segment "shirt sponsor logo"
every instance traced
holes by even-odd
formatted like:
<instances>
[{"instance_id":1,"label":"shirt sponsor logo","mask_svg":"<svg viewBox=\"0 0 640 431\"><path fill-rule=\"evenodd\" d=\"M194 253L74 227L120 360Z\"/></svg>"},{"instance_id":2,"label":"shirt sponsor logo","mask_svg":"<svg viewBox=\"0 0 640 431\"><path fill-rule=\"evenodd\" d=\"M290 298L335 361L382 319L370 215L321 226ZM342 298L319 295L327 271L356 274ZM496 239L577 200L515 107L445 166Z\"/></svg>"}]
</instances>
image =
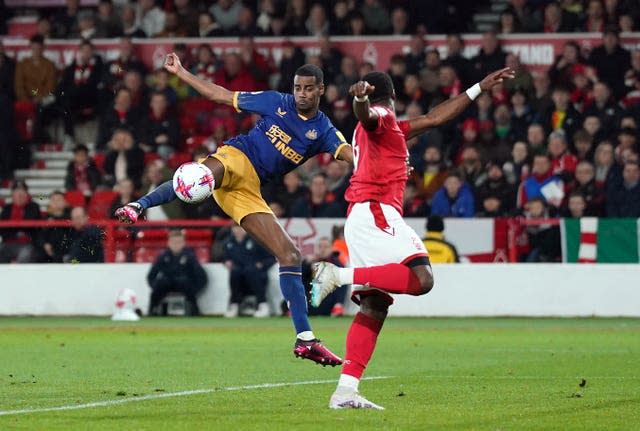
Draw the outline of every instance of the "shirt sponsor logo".
<instances>
[{"instance_id":1,"label":"shirt sponsor logo","mask_svg":"<svg viewBox=\"0 0 640 431\"><path fill-rule=\"evenodd\" d=\"M272 125L270 128L265 134L274 145L275 148L286 158L295 164L299 164L303 160L303 156L295 151L295 150L288 145L292 138L276 125Z\"/></svg>"}]
</instances>

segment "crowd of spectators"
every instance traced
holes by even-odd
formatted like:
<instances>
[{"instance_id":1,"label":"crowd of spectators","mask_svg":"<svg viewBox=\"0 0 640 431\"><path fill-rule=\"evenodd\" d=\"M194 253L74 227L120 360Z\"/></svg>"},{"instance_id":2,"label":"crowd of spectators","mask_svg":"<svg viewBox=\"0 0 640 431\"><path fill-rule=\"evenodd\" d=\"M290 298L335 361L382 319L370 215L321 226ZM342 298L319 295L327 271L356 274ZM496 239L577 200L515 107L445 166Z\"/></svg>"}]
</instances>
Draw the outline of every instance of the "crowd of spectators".
<instances>
[{"instance_id":1,"label":"crowd of spectators","mask_svg":"<svg viewBox=\"0 0 640 431\"><path fill-rule=\"evenodd\" d=\"M171 176L171 167L214 151L228 137L248 130L256 120L255 116L237 113L203 99L163 69L151 71L135 55L131 37L164 37L239 36L239 51L216 55L208 43L191 50L179 43L173 47L184 65L201 78L232 89L290 91L294 69L308 61L324 68L326 89L321 108L349 139L356 125L347 88L373 67L339 51L330 35L410 34L409 51L392 55L389 70L396 89L396 111L400 120L424 114L436 105L457 95L490 72L506 65L517 71L515 79L480 95L458 119L408 142L411 167L404 204L404 216L493 217L529 214L531 202L542 202L547 216L593 216L640 217L640 178L637 141L640 124L640 50L630 51L621 46L618 31L630 31L638 21L638 3L624 0L556 1L511 0L496 30L483 33L480 51L472 58L463 57L464 40L457 32L467 30L468 19L458 19L461 7L472 9L483 2L457 2L459 6L443 10L441 1L417 2L375 0L319 2L272 0L245 2L237 0L200 1L190 0L125 2L100 0L97 9L81 8L76 0L68 0L66 9L41 16L37 34L30 39L31 56L16 62L5 54L0 41L0 143L0 180L10 181L21 159L18 149L52 141L51 122L63 125L65 148L74 149L65 180L66 190L79 190L88 198L98 190L117 190L113 208L152 189ZM344 196L351 168L328 157L317 157L277 182L262 185L264 197L279 217L344 217L347 211ZM568 41L548 72L530 72L516 55L502 49L499 34L525 32L602 31L602 41L587 53L575 42ZM265 35L316 35L318 50L310 55L290 41L285 42L279 64L257 51L253 37ZM73 62L60 71L42 53L49 37L81 39ZM199 206L177 205L147 214L157 220L178 217L217 218L225 216L211 200ZM100 37L120 37L117 58L108 62L97 54L91 40ZM92 149L77 139L76 127L90 120L97 123ZM425 42L424 33L448 32L445 57ZM22 128L16 118L31 114L34 122Z\"/></svg>"}]
</instances>

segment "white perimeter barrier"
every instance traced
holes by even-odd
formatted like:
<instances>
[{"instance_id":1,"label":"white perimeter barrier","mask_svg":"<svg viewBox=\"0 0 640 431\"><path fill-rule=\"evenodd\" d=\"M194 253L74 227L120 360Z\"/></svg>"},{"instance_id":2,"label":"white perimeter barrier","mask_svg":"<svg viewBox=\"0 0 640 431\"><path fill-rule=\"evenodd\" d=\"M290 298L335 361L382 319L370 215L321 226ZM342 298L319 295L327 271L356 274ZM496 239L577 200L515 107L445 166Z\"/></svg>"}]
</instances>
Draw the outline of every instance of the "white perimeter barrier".
<instances>
[{"instance_id":1,"label":"white perimeter barrier","mask_svg":"<svg viewBox=\"0 0 640 431\"><path fill-rule=\"evenodd\" d=\"M397 296L395 305L391 309L391 315L400 316L640 316L640 264L604 264L461 264L456 265L434 265L436 284L432 292L422 297ZM0 315L110 315L114 310L115 297L120 288L132 288L137 294L139 307L145 312L148 304L149 289L146 284L147 264L0 264ZM209 286L198 300L204 314L222 314L226 308L229 294L227 269L221 264L208 264L204 265L209 275ZM278 288L277 267L273 266L270 275L269 300L274 312L279 311L280 293Z\"/></svg>"}]
</instances>

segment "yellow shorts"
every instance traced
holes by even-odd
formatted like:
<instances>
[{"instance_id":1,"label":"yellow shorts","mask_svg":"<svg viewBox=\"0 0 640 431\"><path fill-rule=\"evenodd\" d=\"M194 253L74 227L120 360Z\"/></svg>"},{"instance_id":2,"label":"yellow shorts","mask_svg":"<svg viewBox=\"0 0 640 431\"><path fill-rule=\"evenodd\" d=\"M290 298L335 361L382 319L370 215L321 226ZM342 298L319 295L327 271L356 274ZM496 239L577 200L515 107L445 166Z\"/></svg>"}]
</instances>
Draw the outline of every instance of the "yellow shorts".
<instances>
[{"instance_id":1,"label":"yellow shorts","mask_svg":"<svg viewBox=\"0 0 640 431\"><path fill-rule=\"evenodd\" d=\"M251 162L242 151L229 145L221 146L211 157L218 159L223 164L225 171L221 187L213 191L213 197L223 211L239 224L244 217L253 213L273 213L261 195L260 188L260 180Z\"/></svg>"}]
</instances>

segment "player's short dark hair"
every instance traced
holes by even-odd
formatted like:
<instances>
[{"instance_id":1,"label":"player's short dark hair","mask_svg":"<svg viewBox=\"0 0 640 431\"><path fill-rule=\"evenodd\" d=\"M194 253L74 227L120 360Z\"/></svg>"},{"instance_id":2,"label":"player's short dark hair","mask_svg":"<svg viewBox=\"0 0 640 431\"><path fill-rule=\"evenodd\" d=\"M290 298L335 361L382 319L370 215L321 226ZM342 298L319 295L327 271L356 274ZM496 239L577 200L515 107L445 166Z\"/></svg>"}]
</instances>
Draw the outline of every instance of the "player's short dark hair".
<instances>
[{"instance_id":1,"label":"player's short dark hair","mask_svg":"<svg viewBox=\"0 0 640 431\"><path fill-rule=\"evenodd\" d=\"M321 68L312 64L306 64L296 69L295 75L300 76L308 76L315 77L317 85L324 84L324 74Z\"/></svg>"},{"instance_id":2,"label":"player's short dark hair","mask_svg":"<svg viewBox=\"0 0 640 431\"><path fill-rule=\"evenodd\" d=\"M436 232L440 232L444 231L444 223L443 218L437 215L431 215L433 216L429 216L426 225L426 230L429 231Z\"/></svg>"},{"instance_id":3,"label":"player's short dark hair","mask_svg":"<svg viewBox=\"0 0 640 431\"><path fill-rule=\"evenodd\" d=\"M392 78L386 73L377 71L373 71L365 75L362 79L375 87L374 92L370 95L371 103L374 103L395 98L395 95Z\"/></svg>"}]
</instances>

